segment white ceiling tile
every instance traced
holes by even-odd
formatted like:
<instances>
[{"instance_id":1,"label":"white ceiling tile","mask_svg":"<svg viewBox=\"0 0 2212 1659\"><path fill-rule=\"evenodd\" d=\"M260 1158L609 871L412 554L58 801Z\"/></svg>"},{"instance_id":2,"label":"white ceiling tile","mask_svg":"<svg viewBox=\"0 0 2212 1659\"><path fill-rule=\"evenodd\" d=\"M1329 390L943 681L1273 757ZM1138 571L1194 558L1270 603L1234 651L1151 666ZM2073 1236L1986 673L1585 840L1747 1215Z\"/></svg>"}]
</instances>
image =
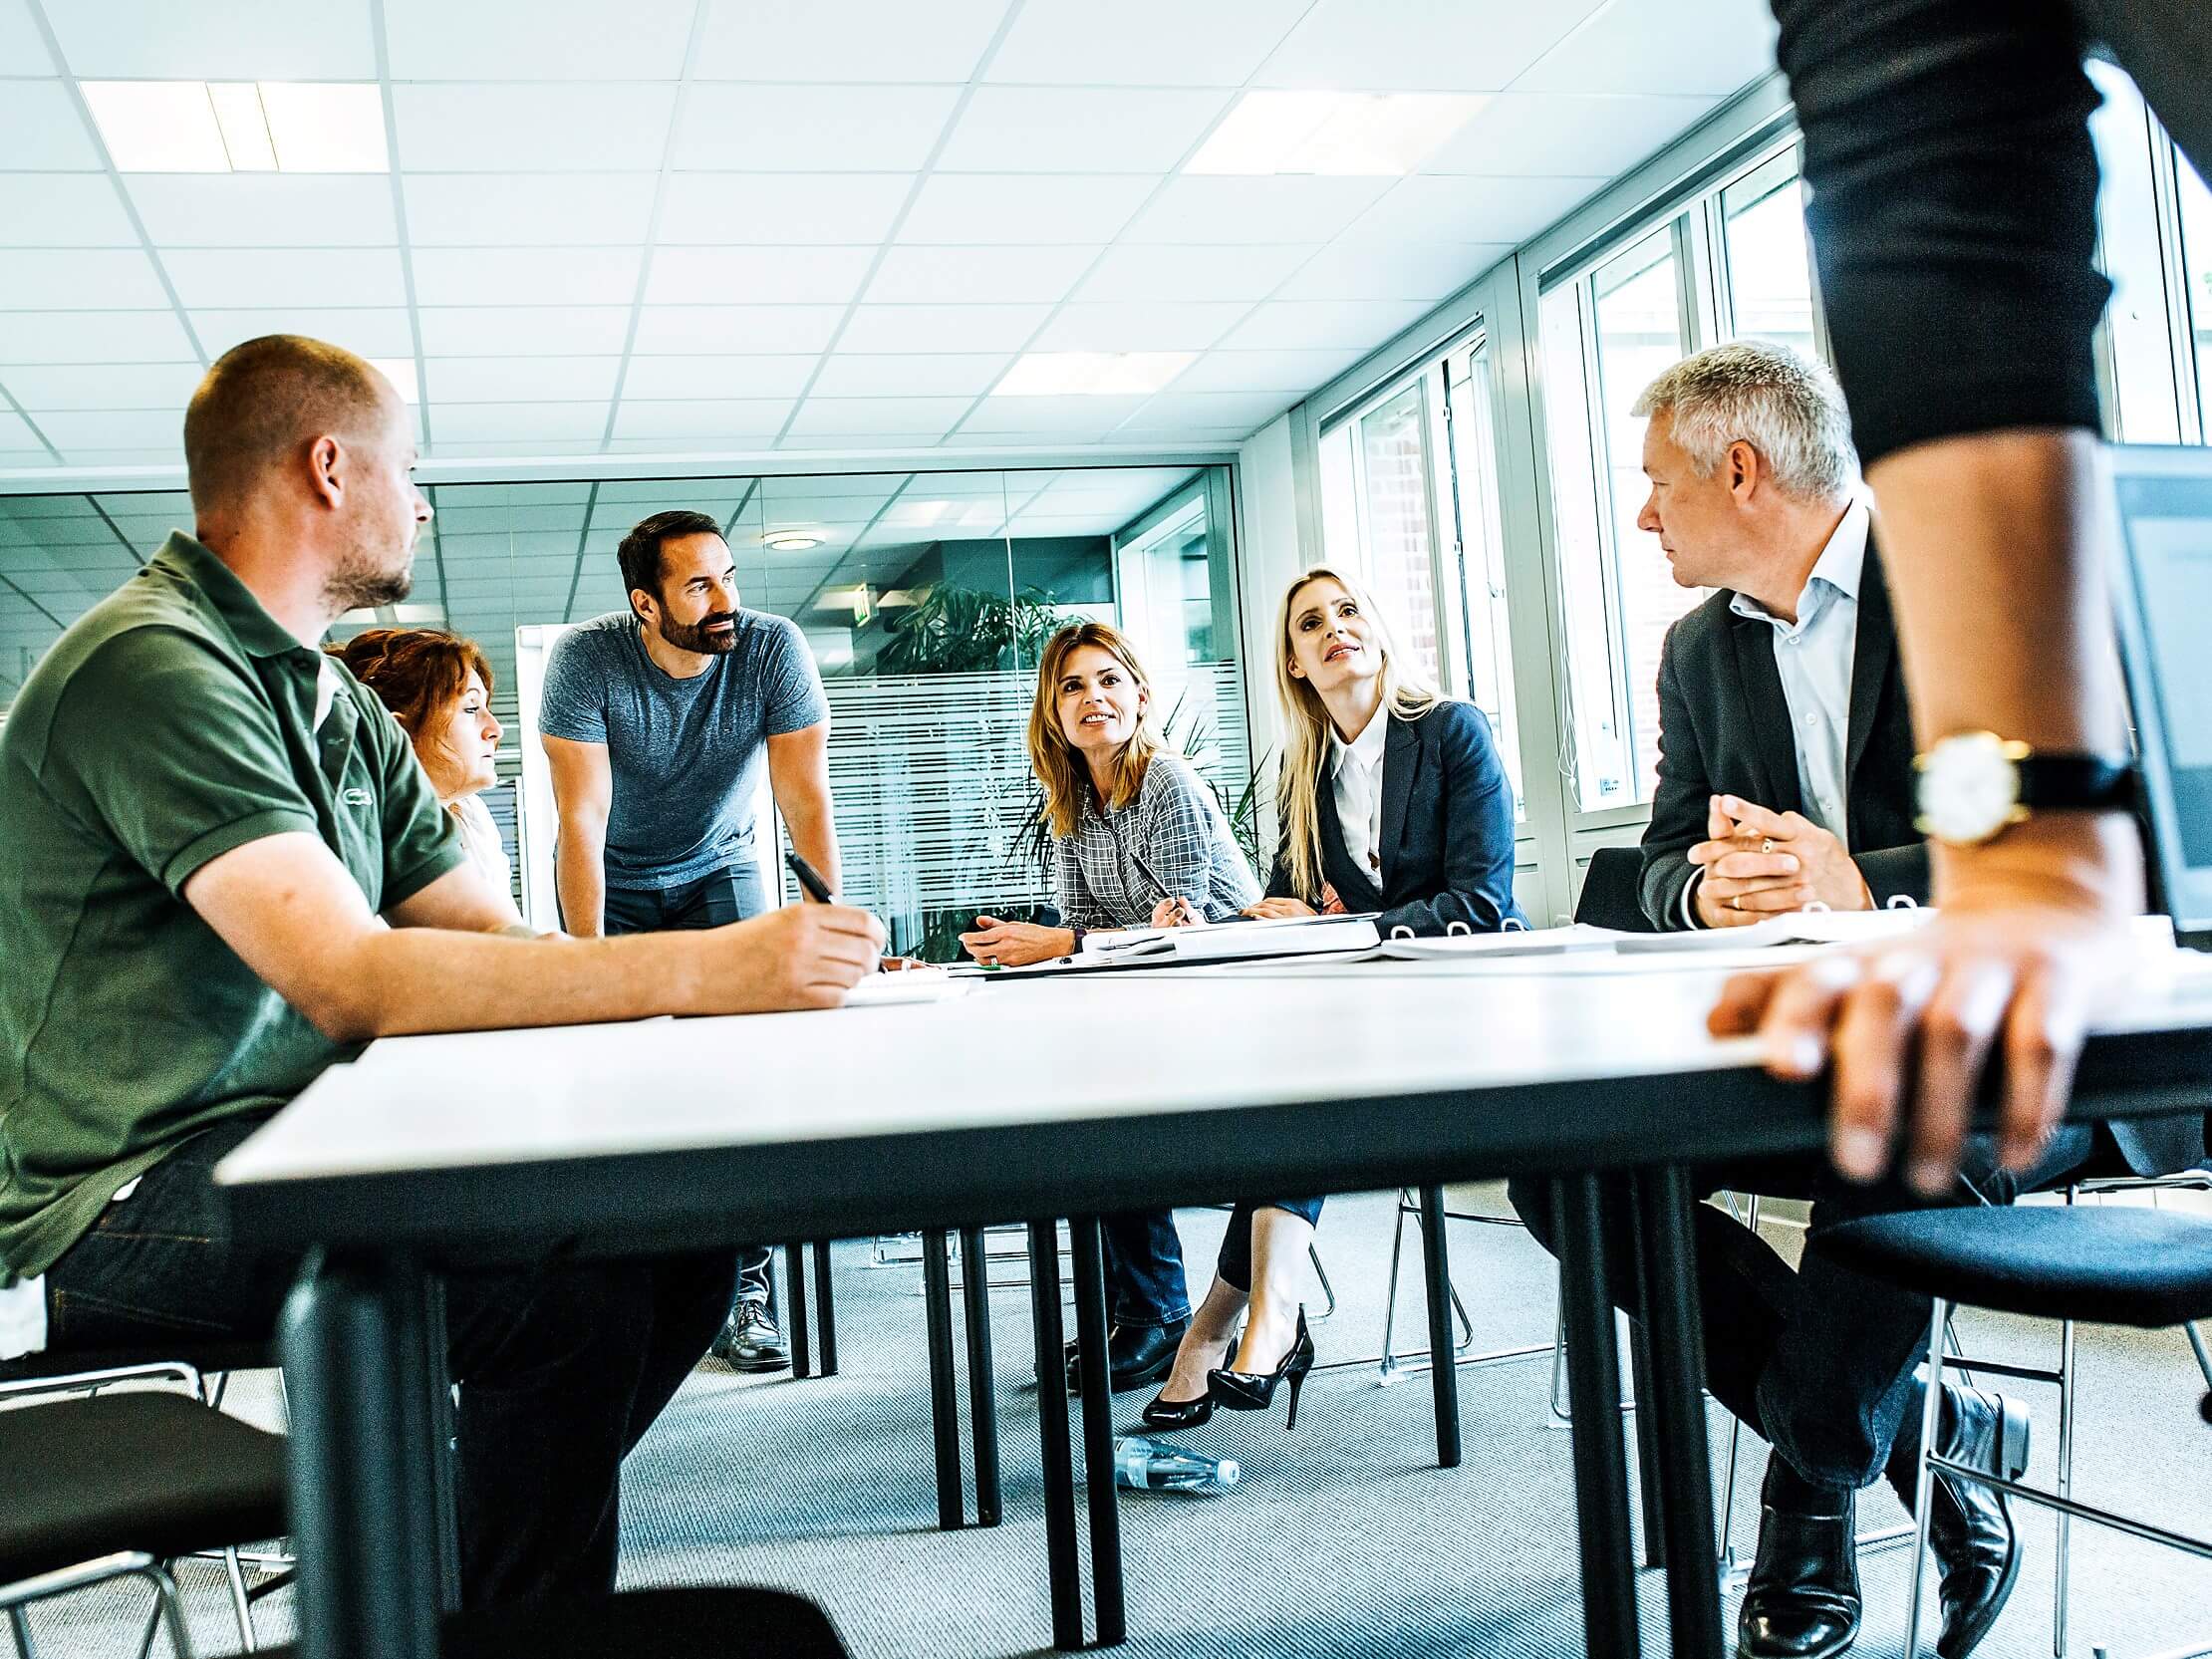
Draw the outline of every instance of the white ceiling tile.
<instances>
[{"instance_id":1,"label":"white ceiling tile","mask_svg":"<svg viewBox=\"0 0 2212 1659\"><path fill-rule=\"evenodd\" d=\"M1218 350L1206 354L1174 383L1173 392L1280 392L1304 394L1326 384L1357 360L1362 348L1339 348L1332 350L1285 350L1267 351Z\"/></svg>"},{"instance_id":2,"label":"white ceiling tile","mask_svg":"<svg viewBox=\"0 0 2212 1659\"><path fill-rule=\"evenodd\" d=\"M813 354L782 354L774 355L734 355L633 356L622 383L625 400L740 399L795 399L803 392L819 358Z\"/></svg>"},{"instance_id":3,"label":"white ceiling tile","mask_svg":"<svg viewBox=\"0 0 2212 1659\"><path fill-rule=\"evenodd\" d=\"M1150 427L1173 427L1252 430L1297 400L1283 393L1218 392L1185 392L1179 388L1154 398L1134 420Z\"/></svg>"},{"instance_id":4,"label":"white ceiling tile","mask_svg":"<svg viewBox=\"0 0 2212 1659\"><path fill-rule=\"evenodd\" d=\"M1567 93L1657 93L1729 95L1775 71L1776 26L1767 0L1612 0L1514 82L1517 91Z\"/></svg>"},{"instance_id":5,"label":"white ceiling tile","mask_svg":"<svg viewBox=\"0 0 2212 1659\"><path fill-rule=\"evenodd\" d=\"M1196 444L1227 447L1241 443L1250 435L1250 430L1237 427L1213 428L1160 428L1133 422L1115 429L1111 436L1113 445L1126 448L1151 448Z\"/></svg>"},{"instance_id":6,"label":"white ceiling tile","mask_svg":"<svg viewBox=\"0 0 2212 1659\"><path fill-rule=\"evenodd\" d=\"M663 245L791 244L874 244L882 242L913 184L913 175L902 173L820 174L782 174L731 172L681 172L670 175L663 198L657 238Z\"/></svg>"},{"instance_id":7,"label":"white ceiling tile","mask_svg":"<svg viewBox=\"0 0 2212 1659\"><path fill-rule=\"evenodd\" d=\"M161 248L394 246L398 243L390 178L384 175L247 173L211 174L129 174L126 183L149 238Z\"/></svg>"},{"instance_id":8,"label":"white ceiling tile","mask_svg":"<svg viewBox=\"0 0 2212 1659\"><path fill-rule=\"evenodd\" d=\"M82 172L0 172L0 246L83 247L137 247L139 241L110 179L99 174Z\"/></svg>"},{"instance_id":9,"label":"white ceiling tile","mask_svg":"<svg viewBox=\"0 0 2212 1659\"><path fill-rule=\"evenodd\" d=\"M834 7L805 0L764 0L751 4L712 7L693 73L700 80L773 81L967 82L1006 9L1005 0L932 0L925 6L909 0L842 0Z\"/></svg>"},{"instance_id":10,"label":"white ceiling tile","mask_svg":"<svg viewBox=\"0 0 2212 1659\"><path fill-rule=\"evenodd\" d=\"M809 397L792 422L791 431L809 433L902 432L940 436L965 415L972 402L972 398L948 397L826 399Z\"/></svg>"},{"instance_id":11,"label":"white ceiling tile","mask_svg":"<svg viewBox=\"0 0 2212 1659\"><path fill-rule=\"evenodd\" d=\"M850 302L875 255L873 247L663 247L656 249L645 289L649 304L761 304Z\"/></svg>"},{"instance_id":12,"label":"white ceiling tile","mask_svg":"<svg viewBox=\"0 0 2212 1659\"><path fill-rule=\"evenodd\" d=\"M1088 0L1027 0L989 66L989 82L1097 85L1113 84L1239 87L1252 74L1309 6L1312 0L1211 0L1195 7L1184 0L1119 0L1110 8Z\"/></svg>"},{"instance_id":13,"label":"white ceiling tile","mask_svg":"<svg viewBox=\"0 0 2212 1659\"><path fill-rule=\"evenodd\" d=\"M533 401L603 401L612 398L620 359L615 357L433 357L424 362L425 392L437 413L451 403L495 403Z\"/></svg>"},{"instance_id":14,"label":"white ceiling tile","mask_svg":"<svg viewBox=\"0 0 2212 1659\"><path fill-rule=\"evenodd\" d=\"M671 401L625 399L618 409L615 433L618 438L720 437L772 437L790 415L793 401L733 399Z\"/></svg>"},{"instance_id":15,"label":"white ceiling tile","mask_svg":"<svg viewBox=\"0 0 2212 1659\"><path fill-rule=\"evenodd\" d=\"M125 365L25 366L7 369L0 379L7 392L24 408L35 413L50 410L162 410L180 414L203 374L195 363Z\"/></svg>"},{"instance_id":16,"label":"white ceiling tile","mask_svg":"<svg viewBox=\"0 0 2212 1659\"><path fill-rule=\"evenodd\" d=\"M0 365L170 362L197 362L188 338L173 310L166 309L121 312L0 312Z\"/></svg>"},{"instance_id":17,"label":"white ceiling tile","mask_svg":"<svg viewBox=\"0 0 2212 1659\"><path fill-rule=\"evenodd\" d=\"M1033 350L1045 351L1133 352L1138 351L1203 351L1217 342L1251 309L1248 304L1241 302L1189 302L1071 303L1060 310L1037 339Z\"/></svg>"},{"instance_id":18,"label":"white ceiling tile","mask_svg":"<svg viewBox=\"0 0 2212 1659\"><path fill-rule=\"evenodd\" d=\"M1087 174L1075 175L939 173L928 178L899 233L902 244L1106 243L1117 235L1161 179L1152 174Z\"/></svg>"},{"instance_id":19,"label":"white ceiling tile","mask_svg":"<svg viewBox=\"0 0 2212 1659\"><path fill-rule=\"evenodd\" d=\"M437 441L483 442L539 440L596 440L605 429L609 405L602 400L561 403L541 402L438 405L432 412L432 429Z\"/></svg>"},{"instance_id":20,"label":"white ceiling tile","mask_svg":"<svg viewBox=\"0 0 2212 1659\"><path fill-rule=\"evenodd\" d=\"M1440 300L1457 291L1514 250L1513 243L1390 243L1366 241L1356 228L1300 269L1273 297L1288 300Z\"/></svg>"},{"instance_id":21,"label":"white ceiling tile","mask_svg":"<svg viewBox=\"0 0 2212 1659\"><path fill-rule=\"evenodd\" d=\"M1241 350L1353 348L1374 349L1423 316L1427 307L1423 302L1277 301L1261 305L1230 335L1224 345Z\"/></svg>"},{"instance_id":22,"label":"white ceiling tile","mask_svg":"<svg viewBox=\"0 0 2212 1659\"><path fill-rule=\"evenodd\" d=\"M1096 246L1079 245L963 247L895 247L887 253L865 296L871 303L1050 303L1066 295L1100 251Z\"/></svg>"},{"instance_id":23,"label":"white ceiling tile","mask_svg":"<svg viewBox=\"0 0 2212 1659\"><path fill-rule=\"evenodd\" d=\"M712 306L647 306L641 309L635 351L642 355L722 354L732 355L818 353L827 347L845 313L841 306L716 305Z\"/></svg>"},{"instance_id":24,"label":"white ceiling tile","mask_svg":"<svg viewBox=\"0 0 2212 1659\"><path fill-rule=\"evenodd\" d=\"M137 447L119 448L89 445L67 449L64 453L64 465L74 468L144 467L182 467L183 457L180 431L177 438L167 445L150 444Z\"/></svg>"},{"instance_id":25,"label":"white ceiling tile","mask_svg":"<svg viewBox=\"0 0 2212 1659\"><path fill-rule=\"evenodd\" d=\"M1611 181L1599 176L1529 176L1420 175L1406 178L1357 223L1351 238L1369 242L1425 242L1452 241L1521 244Z\"/></svg>"},{"instance_id":26,"label":"white ceiling tile","mask_svg":"<svg viewBox=\"0 0 2212 1659\"><path fill-rule=\"evenodd\" d=\"M309 308L275 308L264 310L208 310L191 312L192 325L211 358L242 341L276 333L299 334L336 344L367 358L400 358L414 355L413 333L405 309L368 308L348 310Z\"/></svg>"},{"instance_id":27,"label":"white ceiling tile","mask_svg":"<svg viewBox=\"0 0 2212 1659\"><path fill-rule=\"evenodd\" d=\"M165 448L172 445L180 453L183 411L179 409L90 412L52 412L40 415L37 423L52 443L67 452L83 448Z\"/></svg>"},{"instance_id":28,"label":"white ceiling tile","mask_svg":"<svg viewBox=\"0 0 2212 1659\"><path fill-rule=\"evenodd\" d=\"M351 307L404 306L407 299L398 251L391 248L331 249L165 249L162 261L182 303L189 310L227 306L248 308L302 306Z\"/></svg>"},{"instance_id":29,"label":"white ceiling tile","mask_svg":"<svg viewBox=\"0 0 2212 1659\"><path fill-rule=\"evenodd\" d=\"M940 171L1010 172L1166 172L1177 166L1230 102L1227 92L1109 88L1041 88L983 87L973 95L937 166Z\"/></svg>"},{"instance_id":30,"label":"white ceiling tile","mask_svg":"<svg viewBox=\"0 0 2212 1659\"><path fill-rule=\"evenodd\" d=\"M1270 176L1186 176L1173 179L1132 225L1125 239L1131 243L1307 243L1331 239L1387 191L1395 179L1300 175Z\"/></svg>"},{"instance_id":31,"label":"white ceiling tile","mask_svg":"<svg viewBox=\"0 0 2212 1659\"><path fill-rule=\"evenodd\" d=\"M621 353L628 333L631 311L628 303L619 306L547 307L518 306L420 307L418 311L424 353L435 356L499 355L608 355Z\"/></svg>"},{"instance_id":32,"label":"white ceiling tile","mask_svg":"<svg viewBox=\"0 0 2212 1659\"><path fill-rule=\"evenodd\" d=\"M647 239L657 175L649 172L572 172L557 174L415 173L404 181L411 243L415 247L506 245L519 246L641 246Z\"/></svg>"},{"instance_id":33,"label":"white ceiling tile","mask_svg":"<svg viewBox=\"0 0 2212 1659\"><path fill-rule=\"evenodd\" d=\"M33 448L37 441L30 425L20 416L12 413L0 413L0 465L45 465L51 463L51 456L42 448Z\"/></svg>"},{"instance_id":34,"label":"white ceiling tile","mask_svg":"<svg viewBox=\"0 0 2212 1659\"><path fill-rule=\"evenodd\" d=\"M964 431L1015 433L1103 432L1135 413L1150 400L1140 396L1058 397L986 397L964 425Z\"/></svg>"},{"instance_id":35,"label":"white ceiling tile","mask_svg":"<svg viewBox=\"0 0 2212 1659\"><path fill-rule=\"evenodd\" d=\"M994 385L1010 361L1007 353L881 355L839 354L827 359L813 390L819 398L946 397L973 398Z\"/></svg>"},{"instance_id":36,"label":"white ceiling tile","mask_svg":"<svg viewBox=\"0 0 2212 1659\"><path fill-rule=\"evenodd\" d=\"M1529 5L1523 0L1320 0L1256 74L1259 86L1369 91L1493 91L1505 88L1605 0L1560 0L1550 5Z\"/></svg>"},{"instance_id":37,"label":"white ceiling tile","mask_svg":"<svg viewBox=\"0 0 2212 1659\"><path fill-rule=\"evenodd\" d=\"M685 170L917 172L926 163L958 97L951 87L694 85L687 99L673 148L673 166Z\"/></svg>"},{"instance_id":38,"label":"white ceiling tile","mask_svg":"<svg viewBox=\"0 0 2212 1659\"><path fill-rule=\"evenodd\" d=\"M10 308L71 310L157 308L168 303L150 261L141 250L102 249L68 250L0 249L0 294Z\"/></svg>"},{"instance_id":39,"label":"white ceiling tile","mask_svg":"<svg viewBox=\"0 0 2212 1659\"><path fill-rule=\"evenodd\" d=\"M555 441L544 439L453 442L440 438L432 447L437 458L532 458L543 455L587 455L601 452L601 445L596 437ZM579 615L591 608L580 606ZM461 608L456 606L453 613L457 616ZM516 621L532 620L517 617Z\"/></svg>"},{"instance_id":40,"label":"white ceiling tile","mask_svg":"<svg viewBox=\"0 0 2212 1659\"><path fill-rule=\"evenodd\" d=\"M0 152L9 168L98 171L106 164L82 118L59 81L8 82L5 97L0 97Z\"/></svg>"},{"instance_id":41,"label":"white ceiling tile","mask_svg":"<svg viewBox=\"0 0 2212 1659\"><path fill-rule=\"evenodd\" d=\"M635 81L674 80L681 76L695 0L625 0L618 24L599 0L471 0L457 7L445 0L385 0L384 13L390 49L390 74L397 80Z\"/></svg>"},{"instance_id":42,"label":"white ceiling tile","mask_svg":"<svg viewBox=\"0 0 2212 1659\"><path fill-rule=\"evenodd\" d=\"M544 85L470 83L446 85L402 84L393 88L401 164L410 171L658 171L663 162L676 89L662 84Z\"/></svg>"},{"instance_id":43,"label":"white ceiling tile","mask_svg":"<svg viewBox=\"0 0 2212 1659\"><path fill-rule=\"evenodd\" d=\"M0 0L0 77L45 77L60 73L31 17L25 0Z\"/></svg>"},{"instance_id":44,"label":"white ceiling tile","mask_svg":"<svg viewBox=\"0 0 2212 1659\"><path fill-rule=\"evenodd\" d=\"M1050 313L1046 305L890 305L865 303L855 308L850 323L837 343L841 352L869 354L1012 352L1032 336Z\"/></svg>"},{"instance_id":45,"label":"white ceiling tile","mask_svg":"<svg viewBox=\"0 0 2212 1659\"><path fill-rule=\"evenodd\" d=\"M1613 177L1631 168L1705 117L1719 101L1711 97L1545 94L1516 91L1496 96L1421 166L1422 173L1540 173Z\"/></svg>"},{"instance_id":46,"label":"white ceiling tile","mask_svg":"<svg viewBox=\"0 0 2212 1659\"><path fill-rule=\"evenodd\" d=\"M1253 301L1266 296L1317 251L1315 243L1160 246L1124 245L1110 249L1082 285L1077 297L1084 301Z\"/></svg>"},{"instance_id":47,"label":"white ceiling tile","mask_svg":"<svg viewBox=\"0 0 2212 1659\"><path fill-rule=\"evenodd\" d=\"M475 247L416 249L411 256L418 304L440 306L556 305L586 306L630 303L636 296L642 252L636 249Z\"/></svg>"},{"instance_id":48,"label":"white ceiling tile","mask_svg":"<svg viewBox=\"0 0 2212 1659\"><path fill-rule=\"evenodd\" d=\"M933 449L946 440L927 433L807 433L793 432L782 437L775 446L781 451L822 451L849 454L873 454L886 451Z\"/></svg>"},{"instance_id":49,"label":"white ceiling tile","mask_svg":"<svg viewBox=\"0 0 2212 1659\"><path fill-rule=\"evenodd\" d=\"M170 0L104 0L101 4L52 3L46 9L70 73L81 78L313 81L375 80L377 67L368 0L333 0L307 7L294 0L227 0L220 6L177 5Z\"/></svg>"}]
</instances>

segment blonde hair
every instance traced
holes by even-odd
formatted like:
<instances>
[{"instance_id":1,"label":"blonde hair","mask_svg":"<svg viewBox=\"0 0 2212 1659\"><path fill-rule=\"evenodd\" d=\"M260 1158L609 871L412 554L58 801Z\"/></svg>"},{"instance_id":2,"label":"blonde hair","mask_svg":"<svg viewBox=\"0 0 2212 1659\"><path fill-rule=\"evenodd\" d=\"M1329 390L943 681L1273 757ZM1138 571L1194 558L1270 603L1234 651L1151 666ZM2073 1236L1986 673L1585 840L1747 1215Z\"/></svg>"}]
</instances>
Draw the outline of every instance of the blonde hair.
<instances>
[{"instance_id":1,"label":"blonde hair","mask_svg":"<svg viewBox=\"0 0 2212 1659\"><path fill-rule=\"evenodd\" d=\"M1289 629L1294 602L1303 589L1318 580L1335 580L1355 602L1381 658L1382 714L1408 720L1425 715L1440 699L1437 691L1395 659L1388 623L1361 582L1329 566L1313 566L1292 581L1279 604L1275 636L1274 677L1286 726L1284 754L1278 774L1277 811L1283 851L1296 895L1311 902L1322 886L1320 839L1322 781L1328 764L1332 719L1310 680L1292 676Z\"/></svg>"},{"instance_id":2,"label":"blonde hair","mask_svg":"<svg viewBox=\"0 0 2212 1659\"><path fill-rule=\"evenodd\" d=\"M1131 675L1147 704L1138 712L1134 732L1111 761L1112 786L1103 804L1108 811L1124 808L1139 795L1149 762L1160 746L1149 725L1151 683L1126 636L1103 622L1087 621L1060 629L1046 644L1040 662L1035 696L1026 727L1026 748L1035 774L1046 792L1045 818L1055 840L1073 835L1080 821L1084 793L1090 786L1088 763L1069 742L1058 718L1056 686L1068 657L1079 648L1094 647L1109 653Z\"/></svg>"}]
</instances>

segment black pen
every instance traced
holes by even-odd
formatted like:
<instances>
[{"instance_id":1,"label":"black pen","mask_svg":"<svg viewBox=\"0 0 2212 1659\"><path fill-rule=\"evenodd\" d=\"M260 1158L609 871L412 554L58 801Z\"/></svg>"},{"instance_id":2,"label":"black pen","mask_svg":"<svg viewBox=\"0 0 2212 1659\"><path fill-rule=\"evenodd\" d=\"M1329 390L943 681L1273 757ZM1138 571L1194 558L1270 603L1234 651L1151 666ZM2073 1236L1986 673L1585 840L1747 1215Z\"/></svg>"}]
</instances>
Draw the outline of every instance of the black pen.
<instances>
[{"instance_id":1,"label":"black pen","mask_svg":"<svg viewBox=\"0 0 2212 1659\"><path fill-rule=\"evenodd\" d=\"M836 902L833 895L819 873L796 851L786 851L785 862L807 896L817 902L830 905Z\"/></svg>"}]
</instances>

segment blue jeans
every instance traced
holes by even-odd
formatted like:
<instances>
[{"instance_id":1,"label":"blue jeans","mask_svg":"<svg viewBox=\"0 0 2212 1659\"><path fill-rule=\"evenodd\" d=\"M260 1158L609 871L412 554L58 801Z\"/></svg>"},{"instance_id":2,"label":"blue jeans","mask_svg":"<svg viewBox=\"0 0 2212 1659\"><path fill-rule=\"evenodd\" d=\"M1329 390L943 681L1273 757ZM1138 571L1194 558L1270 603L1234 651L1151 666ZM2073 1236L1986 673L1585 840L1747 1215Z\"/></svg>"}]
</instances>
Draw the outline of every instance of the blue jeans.
<instances>
[{"instance_id":1,"label":"blue jeans","mask_svg":"<svg viewBox=\"0 0 2212 1659\"><path fill-rule=\"evenodd\" d=\"M710 929L747 919L768 909L758 866L748 858L744 862L717 870L674 889L605 889L603 929L608 937L649 932ZM731 1311L741 1302L751 1302L772 1311L775 1304L772 1246L748 1246L738 1251L736 1292Z\"/></svg>"},{"instance_id":2,"label":"blue jeans","mask_svg":"<svg viewBox=\"0 0 2212 1659\"><path fill-rule=\"evenodd\" d=\"M620 1464L703 1354L729 1303L732 1267L726 1253L448 1276L445 1295L450 1368L459 1389L455 1472L462 1597L468 1605L610 1594L616 1579ZM198 1134L148 1171L45 1275L53 1351L267 1340L299 1271L304 1251L236 1240L228 1206L211 1185L212 1167L267 1119L251 1113Z\"/></svg>"},{"instance_id":3,"label":"blue jeans","mask_svg":"<svg viewBox=\"0 0 2212 1659\"><path fill-rule=\"evenodd\" d=\"M1188 1320L1191 1311L1179 1237L1172 1213L1164 1210L1104 1216L1101 1220L1103 1243L1102 1254L1109 1314L1115 1325L1154 1328Z\"/></svg>"},{"instance_id":4,"label":"blue jeans","mask_svg":"<svg viewBox=\"0 0 2212 1659\"><path fill-rule=\"evenodd\" d=\"M1241 1201L1235 1208L1218 1256L1217 1271L1225 1282L1243 1291L1250 1291L1253 1275L1251 1226L1255 1211L1260 1208L1278 1209L1303 1218L1310 1224L1316 1224L1324 1202L1322 1198L1258 1202Z\"/></svg>"}]
</instances>

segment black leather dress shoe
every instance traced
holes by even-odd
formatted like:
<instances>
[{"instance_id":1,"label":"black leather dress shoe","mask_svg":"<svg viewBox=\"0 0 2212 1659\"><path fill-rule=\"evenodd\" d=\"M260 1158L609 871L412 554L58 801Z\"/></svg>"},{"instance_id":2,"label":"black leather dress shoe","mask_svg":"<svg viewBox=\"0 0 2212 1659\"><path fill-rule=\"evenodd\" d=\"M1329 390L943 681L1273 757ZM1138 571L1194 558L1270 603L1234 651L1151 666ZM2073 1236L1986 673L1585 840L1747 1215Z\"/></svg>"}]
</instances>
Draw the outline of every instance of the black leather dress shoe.
<instances>
[{"instance_id":1,"label":"black leather dress shoe","mask_svg":"<svg viewBox=\"0 0 2212 1659\"><path fill-rule=\"evenodd\" d=\"M1855 1561L1855 1493L1815 1487L1794 1474L1778 1455L1772 1455L1762 1493L1762 1518L1757 1555L1739 1613L1737 1644L1738 1659L1831 1659L1853 1646L1860 1625L1861 1599Z\"/></svg>"},{"instance_id":2,"label":"black leather dress shoe","mask_svg":"<svg viewBox=\"0 0 2212 1659\"><path fill-rule=\"evenodd\" d=\"M1168 1375L1188 1324L1187 1319L1160 1326L1113 1326L1108 1342L1110 1392L1120 1393L1157 1383ZM1071 1394L1080 1391L1079 1364L1071 1353L1066 1368L1067 1386Z\"/></svg>"},{"instance_id":3,"label":"black leather dress shoe","mask_svg":"<svg viewBox=\"0 0 2212 1659\"><path fill-rule=\"evenodd\" d=\"M1940 1570L1939 1604L1942 1624L1935 1648L1941 1659L1967 1659L1993 1626L2009 1598L2019 1571L2020 1545L2004 1494L1937 1472L1932 1480L1930 1545ZM2031 1419L2026 1405L2016 1399L1946 1384L1939 1419L1938 1456L2016 1481L2029 1461ZM1908 1449L1891 1459L1888 1476L1909 1512L1914 1501L1915 1459Z\"/></svg>"}]
</instances>

